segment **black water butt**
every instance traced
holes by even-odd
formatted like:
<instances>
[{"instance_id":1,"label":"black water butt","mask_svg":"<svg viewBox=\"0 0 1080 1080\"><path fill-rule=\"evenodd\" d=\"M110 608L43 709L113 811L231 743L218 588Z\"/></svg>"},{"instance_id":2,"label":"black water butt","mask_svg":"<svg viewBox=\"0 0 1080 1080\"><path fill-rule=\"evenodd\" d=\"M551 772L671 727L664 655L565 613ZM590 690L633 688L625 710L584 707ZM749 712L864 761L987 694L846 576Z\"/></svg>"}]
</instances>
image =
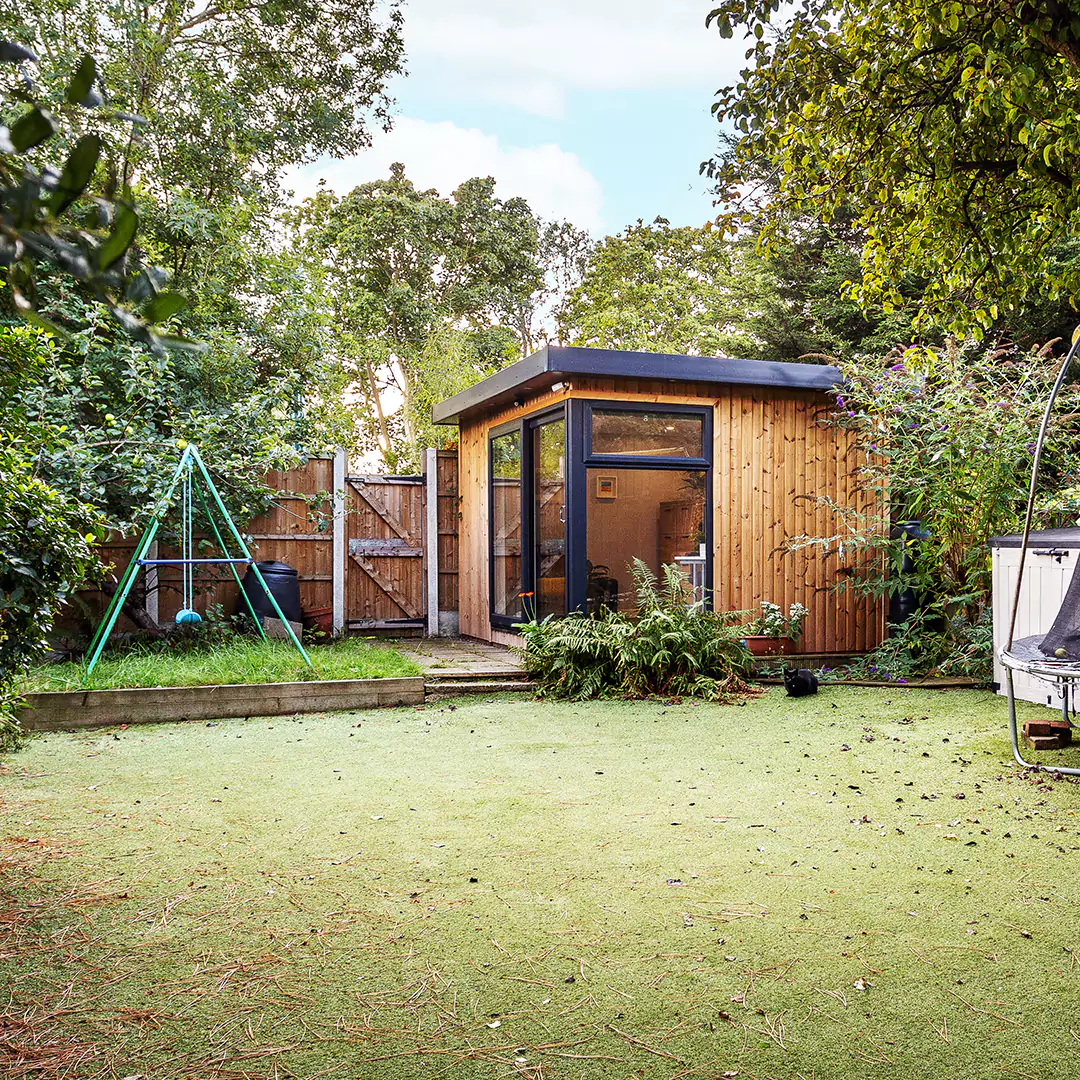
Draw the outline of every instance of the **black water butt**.
<instances>
[{"instance_id":1,"label":"black water butt","mask_svg":"<svg viewBox=\"0 0 1080 1080\"><path fill-rule=\"evenodd\" d=\"M301 607L298 571L287 564L276 561L263 561L255 564L285 617L290 622L299 623L301 619ZM278 617L269 598L259 582L253 569L249 567L242 581L243 588L258 619Z\"/></svg>"}]
</instances>

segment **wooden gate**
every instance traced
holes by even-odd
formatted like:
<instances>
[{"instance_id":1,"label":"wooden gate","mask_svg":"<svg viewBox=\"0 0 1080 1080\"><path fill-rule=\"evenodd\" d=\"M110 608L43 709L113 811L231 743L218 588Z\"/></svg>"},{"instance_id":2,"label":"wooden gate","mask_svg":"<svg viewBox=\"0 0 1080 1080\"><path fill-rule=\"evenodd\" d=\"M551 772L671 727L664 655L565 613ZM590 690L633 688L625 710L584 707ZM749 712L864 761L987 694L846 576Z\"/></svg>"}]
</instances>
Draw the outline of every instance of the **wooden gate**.
<instances>
[{"instance_id":1,"label":"wooden gate","mask_svg":"<svg viewBox=\"0 0 1080 1080\"><path fill-rule=\"evenodd\" d=\"M398 630L408 633L423 631L426 611L424 526L426 505L425 485L423 476L372 476L347 476L346 492L348 529L345 620L347 629Z\"/></svg>"}]
</instances>

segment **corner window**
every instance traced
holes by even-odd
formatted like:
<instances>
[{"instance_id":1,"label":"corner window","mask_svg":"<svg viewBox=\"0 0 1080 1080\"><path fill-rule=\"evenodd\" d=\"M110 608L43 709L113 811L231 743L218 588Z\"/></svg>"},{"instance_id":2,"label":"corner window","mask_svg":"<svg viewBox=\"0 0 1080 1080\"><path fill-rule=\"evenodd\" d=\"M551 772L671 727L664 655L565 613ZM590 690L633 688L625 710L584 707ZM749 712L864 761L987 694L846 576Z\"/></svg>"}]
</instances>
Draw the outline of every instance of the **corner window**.
<instances>
[{"instance_id":1,"label":"corner window","mask_svg":"<svg viewBox=\"0 0 1080 1080\"><path fill-rule=\"evenodd\" d=\"M591 410L591 456L642 457L701 460L705 458L704 435L704 421L700 412L648 411L635 409L603 408L594 406Z\"/></svg>"},{"instance_id":2,"label":"corner window","mask_svg":"<svg viewBox=\"0 0 1080 1080\"><path fill-rule=\"evenodd\" d=\"M514 619L522 619L522 498L521 481L522 449L520 428L490 439L491 489L491 510L492 614Z\"/></svg>"}]
</instances>

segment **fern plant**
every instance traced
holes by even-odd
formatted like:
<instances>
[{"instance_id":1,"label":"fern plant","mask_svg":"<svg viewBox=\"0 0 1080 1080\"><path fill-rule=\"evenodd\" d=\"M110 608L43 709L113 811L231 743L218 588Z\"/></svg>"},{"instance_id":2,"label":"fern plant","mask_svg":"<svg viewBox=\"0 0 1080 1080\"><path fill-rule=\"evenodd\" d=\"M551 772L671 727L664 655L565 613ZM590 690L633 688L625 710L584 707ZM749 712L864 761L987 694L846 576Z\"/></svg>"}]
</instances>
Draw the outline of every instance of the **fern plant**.
<instances>
[{"instance_id":1,"label":"fern plant","mask_svg":"<svg viewBox=\"0 0 1080 1080\"><path fill-rule=\"evenodd\" d=\"M747 689L745 678L751 658L741 640L740 613L717 614L705 610L703 603L688 603L688 577L679 567L665 564L660 581L640 559L634 559L631 568L637 603L637 615L603 609L593 617L578 613L561 618L534 619L517 627L524 640L524 666L544 695L580 699L622 694L634 696L701 697L710 700L726 700Z\"/></svg>"}]
</instances>

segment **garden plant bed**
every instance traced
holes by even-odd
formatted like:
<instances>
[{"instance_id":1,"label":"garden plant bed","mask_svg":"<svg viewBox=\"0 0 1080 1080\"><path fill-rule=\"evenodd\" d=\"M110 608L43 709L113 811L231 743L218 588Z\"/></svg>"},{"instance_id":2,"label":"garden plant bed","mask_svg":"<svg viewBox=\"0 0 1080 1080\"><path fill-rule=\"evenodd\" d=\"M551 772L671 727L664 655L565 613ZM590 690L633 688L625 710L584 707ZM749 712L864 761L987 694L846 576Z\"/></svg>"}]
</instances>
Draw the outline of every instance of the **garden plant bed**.
<instances>
[{"instance_id":1,"label":"garden plant bed","mask_svg":"<svg viewBox=\"0 0 1080 1080\"><path fill-rule=\"evenodd\" d=\"M1073 995L1080 786L1010 764L1003 701L988 692L833 687L796 701L773 689L737 705L477 700L313 717L39 735L0 765L0 904L7 933L0 959L0 1074L154 1077L363 1076L374 1080L528 1078L812 1077L825 1080L1071 1075L1075 1061L1073 1023L1047 1021ZM1039 759L1078 762L1078 748ZM1021 705L1021 719L1044 717L1045 709Z\"/></svg>"},{"instance_id":2,"label":"garden plant bed","mask_svg":"<svg viewBox=\"0 0 1080 1080\"><path fill-rule=\"evenodd\" d=\"M345 638L326 644L306 646L313 666L309 667L292 644L285 641L266 641L245 637L233 637L217 643L195 643L183 651L159 647L142 647L104 654L87 680L82 665L74 663L43 664L31 670L19 685L23 694L66 691L208 686L411 677L423 673L418 663L391 648L358 638Z\"/></svg>"}]
</instances>

